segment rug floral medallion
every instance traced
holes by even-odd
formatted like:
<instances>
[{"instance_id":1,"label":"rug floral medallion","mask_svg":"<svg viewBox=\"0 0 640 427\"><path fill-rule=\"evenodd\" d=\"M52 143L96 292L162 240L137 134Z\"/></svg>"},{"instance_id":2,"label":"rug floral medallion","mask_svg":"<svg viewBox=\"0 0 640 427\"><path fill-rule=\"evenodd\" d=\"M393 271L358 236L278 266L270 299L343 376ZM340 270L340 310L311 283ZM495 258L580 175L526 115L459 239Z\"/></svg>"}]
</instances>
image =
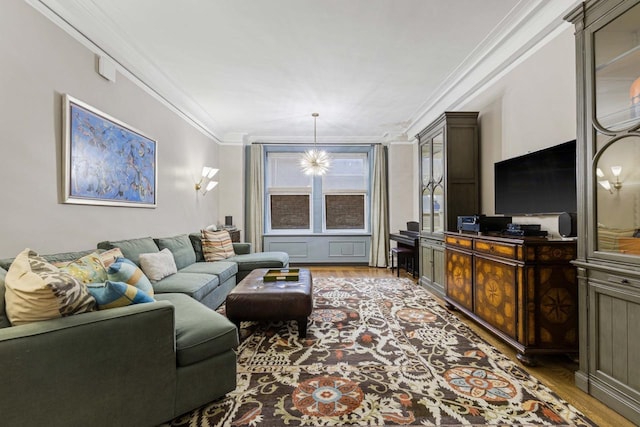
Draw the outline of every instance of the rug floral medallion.
<instances>
[{"instance_id":1,"label":"rug floral medallion","mask_svg":"<svg viewBox=\"0 0 640 427\"><path fill-rule=\"evenodd\" d=\"M433 426L542 425L593 426L592 422L513 362L479 337L464 324L437 303L428 292L408 279L385 278L314 279L314 310L309 319L307 337L299 340L296 322L243 323L240 333L241 344L238 349L238 377L236 390L221 399L174 420L172 426L386 426L419 425Z\"/></svg>"}]
</instances>

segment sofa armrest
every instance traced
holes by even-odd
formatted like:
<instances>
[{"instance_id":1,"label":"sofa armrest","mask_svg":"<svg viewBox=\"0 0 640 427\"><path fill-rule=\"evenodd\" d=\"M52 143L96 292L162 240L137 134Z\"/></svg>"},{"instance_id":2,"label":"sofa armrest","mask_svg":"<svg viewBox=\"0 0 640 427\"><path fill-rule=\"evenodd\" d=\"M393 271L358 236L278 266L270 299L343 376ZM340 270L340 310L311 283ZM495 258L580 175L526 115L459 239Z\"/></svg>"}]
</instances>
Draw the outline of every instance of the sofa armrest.
<instances>
[{"instance_id":1,"label":"sofa armrest","mask_svg":"<svg viewBox=\"0 0 640 427\"><path fill-rule=\"evenodd\" d=\"M246 254L250 254L252 251L252 244L247 242L234 242L233 245L235 254L239 255Z\"/></svg>"},{"instance_id":2,"label":"sofa armrest","mask_svg":"<svg viewBox=\"0 0 640 427\"><path fill-rule=\"evenodd\" d=\"M0 365L3 373L0 391L3 424L11 425L150 425L156 420L158 424L173 417L176 379L174 308L168 301L153 302L82 314L56 319L0 329ZM131 401L131 396L136 396L135 401ZM150 421L149 414L156 418ZM146 408L142 412L135 408Z\"/></svg>"}]
</instances>

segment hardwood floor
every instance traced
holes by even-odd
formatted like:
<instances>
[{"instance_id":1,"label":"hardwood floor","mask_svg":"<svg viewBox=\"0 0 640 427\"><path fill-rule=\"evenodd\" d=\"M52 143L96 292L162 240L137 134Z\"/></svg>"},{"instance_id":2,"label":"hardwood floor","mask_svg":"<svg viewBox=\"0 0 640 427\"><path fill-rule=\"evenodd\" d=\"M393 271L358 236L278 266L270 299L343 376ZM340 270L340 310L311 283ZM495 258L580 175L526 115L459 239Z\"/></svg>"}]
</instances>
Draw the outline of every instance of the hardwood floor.
<instances>
[{"instance_id":1,"label":"hardwood floor","mask_svg":"<svg viewBox=\"0 0 640 427\"><path fill-rule=\"evenodd\" d=\"M453 311L454 314L472 328L478 335L497 348L550 388L562 398L587 416L599 426L631 427L635 425L599 401L577 388L574 384L574 373L578 366L577 362L564 355L542 356L538 359L538 367L527 367L518 362L515 356L516 352L509 346L505 344L483 328L457 311ZM396 273L386 268L375 268L363 266L312 266L307 266L311 271L314 279L329 277L342 277L346 278L363 277L395 277ZM417 279L414 279L402 269L399 276L413 279L417 284Z\"/></svg>"}]
</instances>

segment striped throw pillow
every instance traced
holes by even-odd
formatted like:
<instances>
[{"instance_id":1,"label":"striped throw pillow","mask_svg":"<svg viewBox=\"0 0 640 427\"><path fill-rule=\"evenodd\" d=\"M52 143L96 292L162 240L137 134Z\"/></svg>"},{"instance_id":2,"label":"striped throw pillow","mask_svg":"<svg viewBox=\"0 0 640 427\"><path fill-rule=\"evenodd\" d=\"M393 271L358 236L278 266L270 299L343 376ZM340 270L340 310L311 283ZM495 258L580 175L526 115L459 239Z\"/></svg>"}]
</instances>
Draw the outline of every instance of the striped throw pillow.
<instances>
[{"instance_id":1,"label":"striped throw pillow","mask_svg":"<svg viewBox=\"0 0 640 427\"><path fill-rule=\"evenodd\" d=\"M96 283L88 284L87 288L90 294L94 297L97 302L99 310L121 307L135 304L151 302L156 300L140 289L122 282L115 282L107 281L100 284Z\"/></svg>"},{"instance_id":2,"label":"striped throw pillow","mask_svg":"<svg viewBox=\"0 0 640 427\"><path fill-rule=\"evenodd\" d=\"M129 259L125 258L117 258L115 262L107 269L108 280L114 282L123 282L136 288L140 289L152 297L154 296L154 290L150 281L141 269Z\"/></svg>"},{"instance_id":3,"label":"striped throw pillow","mask_svg":"<svg viewBox=\"0 0 640 427\"><path fill-rule=\"evenodd\" d=\"M230 235L227 230L215 231L201 230L202 238L202 248L205 260L209 262L223 260L236 255L233 246Z\"/></svg>"}]
</instances>

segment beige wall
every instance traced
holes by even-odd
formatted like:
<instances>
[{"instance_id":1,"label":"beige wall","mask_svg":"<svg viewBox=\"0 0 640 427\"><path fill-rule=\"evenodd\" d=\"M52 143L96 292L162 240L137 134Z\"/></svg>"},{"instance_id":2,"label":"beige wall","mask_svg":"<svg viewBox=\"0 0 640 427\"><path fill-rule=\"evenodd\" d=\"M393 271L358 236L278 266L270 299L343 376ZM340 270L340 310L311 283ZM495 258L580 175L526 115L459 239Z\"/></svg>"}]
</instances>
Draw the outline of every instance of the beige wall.
<instances>
[{"instance_id":1,"label":"beige wall","mask_svg":"<svg viewBox=\"0 0 640 427\"><path fill-rule=\"evenodd\" d=\"M220 206L218 224L224 224L225 216L232 215L234 225L241 230L241 240L244 241L245 232L244 227L244 217L245 213L244 204L245 199L244 148L242 144L223 144L219 146L220 169L220 184L218 187L218 193Z\"/></svg>"},{"instance_id":2,"label":"beige wall","mask_svg":"<svg viewBox=\"0 0 640 427\"><path fill-rule=\"evenodd\" d=\"M418 199L414 195L414 186L417 181L414 177L414 171L418 165L415 150L415 144L398 142L390 144L388 151L389 193L389 221L391 233L396 233L400 230L406 230L406 221L418 221L417 210L413 208Z\"/></svg>"},{"instance_id":3,"label":"beige wall","mask_svg":"<svg viewBox=\"0 0 640 427\"><path fill-rule=\"evenodd\" d=\"M566 29L503 76L495 83L476 95L467 103L461 106L460 110L479 111L481 154L481 212L490 215L494 213L494 162L506 159L562 143L576 138L576 106L575 53L573 28L567 24ZM513 222L530 223L541 223L550 233L557 234L557 215L537 217L518 217Z\"/></svg>"},{"instance_id":4,"label":"beige wall","mask_svg":"<svg viewBox=\"0 0 640 427\"><path fill-rule=\"evenodd\" d=\"M3 188L0 212L0 257L14 256L26 246L43 253L94 248L97 241L142 236L166 236L193 231L218 219L218 189L204 197L195 193L194 182L203 165L219 166L218 145L120 73L115 83L109 82L96 73L96 59L95 55L24 2L11 0L3 3L0 19L0 56L2 63L0 67L0 145L1 151L0 182ZM65 92L138 129L158 141L158 205L156 209L86 206L59 203L61 183L61 148L62 140L61 97Z\"/></svg>"}]
</instances>

